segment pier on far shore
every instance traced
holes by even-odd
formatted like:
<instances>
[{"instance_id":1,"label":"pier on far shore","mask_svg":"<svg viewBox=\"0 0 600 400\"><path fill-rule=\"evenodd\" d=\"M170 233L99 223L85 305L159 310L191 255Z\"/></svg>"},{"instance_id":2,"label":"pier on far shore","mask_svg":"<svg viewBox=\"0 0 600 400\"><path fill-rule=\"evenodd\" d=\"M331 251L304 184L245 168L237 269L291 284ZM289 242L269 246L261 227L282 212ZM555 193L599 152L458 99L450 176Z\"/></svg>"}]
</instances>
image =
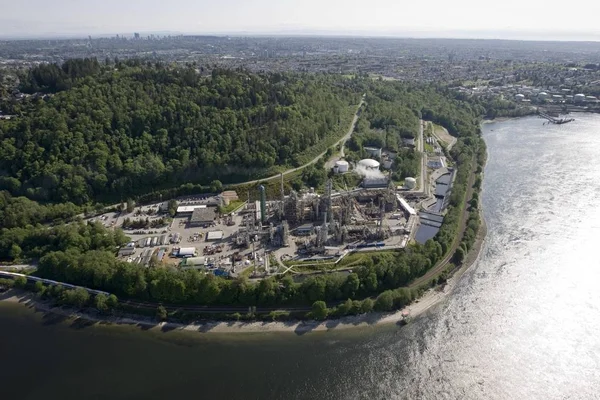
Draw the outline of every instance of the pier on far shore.
<instances>
[{"instance_id":1,"label":"pier on far shore","mask_svg":"<svg viewBox=\"0 0 600 400\"><path fill-rule=\"evenodd\" d=\"M542 118L548 120L548 123L559 124L563 124L568 123L574 121L574 119L572 118L560 118L554 117L542 111L538 111L538 115Z\"/></svg>"}]
</instances>

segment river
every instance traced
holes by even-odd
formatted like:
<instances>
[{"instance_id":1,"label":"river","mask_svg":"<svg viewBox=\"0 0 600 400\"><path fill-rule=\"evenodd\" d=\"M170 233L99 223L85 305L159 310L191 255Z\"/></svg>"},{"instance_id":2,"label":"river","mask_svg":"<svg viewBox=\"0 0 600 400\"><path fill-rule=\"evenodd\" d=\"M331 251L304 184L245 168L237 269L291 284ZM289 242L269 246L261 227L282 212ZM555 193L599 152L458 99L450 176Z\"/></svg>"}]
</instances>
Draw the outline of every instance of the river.
<instances>
[{"instance_id":1,"label":"river","mask_svg":"<svg viewBox=\"0 0 600 400\"><path fill-rule=\"evenodd\" d=\"M600 169L596 163L600 150L600 116L577 114L575 123L544 126L539 118L527 118L487 124L483 128L489 154L482 198L489 233L478 261L461 277L445 300L404 328L385 326L300 335L290 333L215 335L175 332L146 332L134 327L85 326L64 322L61 318L36 314L23 307L0 302L0 396L4 399L158 399L183 397L217 399L596 399L600 390L600 263L596 248L600 231Z\"/></svg>"}]
</instances>

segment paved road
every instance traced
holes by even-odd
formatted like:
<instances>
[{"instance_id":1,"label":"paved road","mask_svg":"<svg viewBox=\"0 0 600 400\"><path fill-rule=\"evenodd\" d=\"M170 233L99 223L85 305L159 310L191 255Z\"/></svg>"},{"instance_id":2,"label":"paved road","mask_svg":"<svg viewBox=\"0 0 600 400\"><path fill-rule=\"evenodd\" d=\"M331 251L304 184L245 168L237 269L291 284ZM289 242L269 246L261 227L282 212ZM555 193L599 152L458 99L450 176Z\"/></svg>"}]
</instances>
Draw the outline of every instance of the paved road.
<instances>
[{"instance_id":1,"label":"paved road","mask_svg":"<svg viewBox=\"0 0 600 400\"><path fill-rule=\"evenodd\" d=\"M419 128L420 128L419 133L419 137L417 143L417 150L421 152L421 158L422 158L421 162L420 185L419 187L425 196L429 196L429 182L426 182L427 168L427 158L426 154L424 150L424 137L423 139L424 133L424 121L420 119Z\"/></svg>"}]
</instances>

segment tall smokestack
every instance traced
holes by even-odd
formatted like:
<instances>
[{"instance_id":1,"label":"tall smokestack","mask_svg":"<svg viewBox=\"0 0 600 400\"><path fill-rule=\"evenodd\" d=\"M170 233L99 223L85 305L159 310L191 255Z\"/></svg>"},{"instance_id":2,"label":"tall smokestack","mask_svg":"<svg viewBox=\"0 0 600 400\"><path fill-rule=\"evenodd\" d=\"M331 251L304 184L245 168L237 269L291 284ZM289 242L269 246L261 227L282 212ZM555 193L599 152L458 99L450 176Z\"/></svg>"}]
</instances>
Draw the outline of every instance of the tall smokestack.
<instances>
[{"instance_id":1,"label":"tall smokestack","mask_svg":"<svg viewBox=\"0 0 600 400\"><path fill-rule=\"evenodd\" d=\"M266 198L265 187L262 185L259 186L260 196L260 202L261 218L261 222L264 226L265 223L266 217Z\"/></svg>"}]
</instances>

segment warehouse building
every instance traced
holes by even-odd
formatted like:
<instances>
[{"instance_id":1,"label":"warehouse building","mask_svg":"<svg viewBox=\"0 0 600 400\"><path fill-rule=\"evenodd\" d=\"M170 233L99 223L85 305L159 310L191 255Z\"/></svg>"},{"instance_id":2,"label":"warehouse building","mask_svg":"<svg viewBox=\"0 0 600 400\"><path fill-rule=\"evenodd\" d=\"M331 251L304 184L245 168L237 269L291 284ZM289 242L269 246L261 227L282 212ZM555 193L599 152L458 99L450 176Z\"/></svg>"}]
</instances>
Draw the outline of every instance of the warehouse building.
<instances>
[{"instance_id":1,"label":"warehouse building","mask_svg":"<svg viewBox=\"0 0 600 400\"><path fill-rule=\"evenodd\" d=\"M201 226L205 227L209 226L213 223L217 216L217 212L216 208L212 207L208 207L204 206L206 207L202 207L194 209L190 218L189 223L189 227L201 227Z\"/></svg>"}]
</instances>

